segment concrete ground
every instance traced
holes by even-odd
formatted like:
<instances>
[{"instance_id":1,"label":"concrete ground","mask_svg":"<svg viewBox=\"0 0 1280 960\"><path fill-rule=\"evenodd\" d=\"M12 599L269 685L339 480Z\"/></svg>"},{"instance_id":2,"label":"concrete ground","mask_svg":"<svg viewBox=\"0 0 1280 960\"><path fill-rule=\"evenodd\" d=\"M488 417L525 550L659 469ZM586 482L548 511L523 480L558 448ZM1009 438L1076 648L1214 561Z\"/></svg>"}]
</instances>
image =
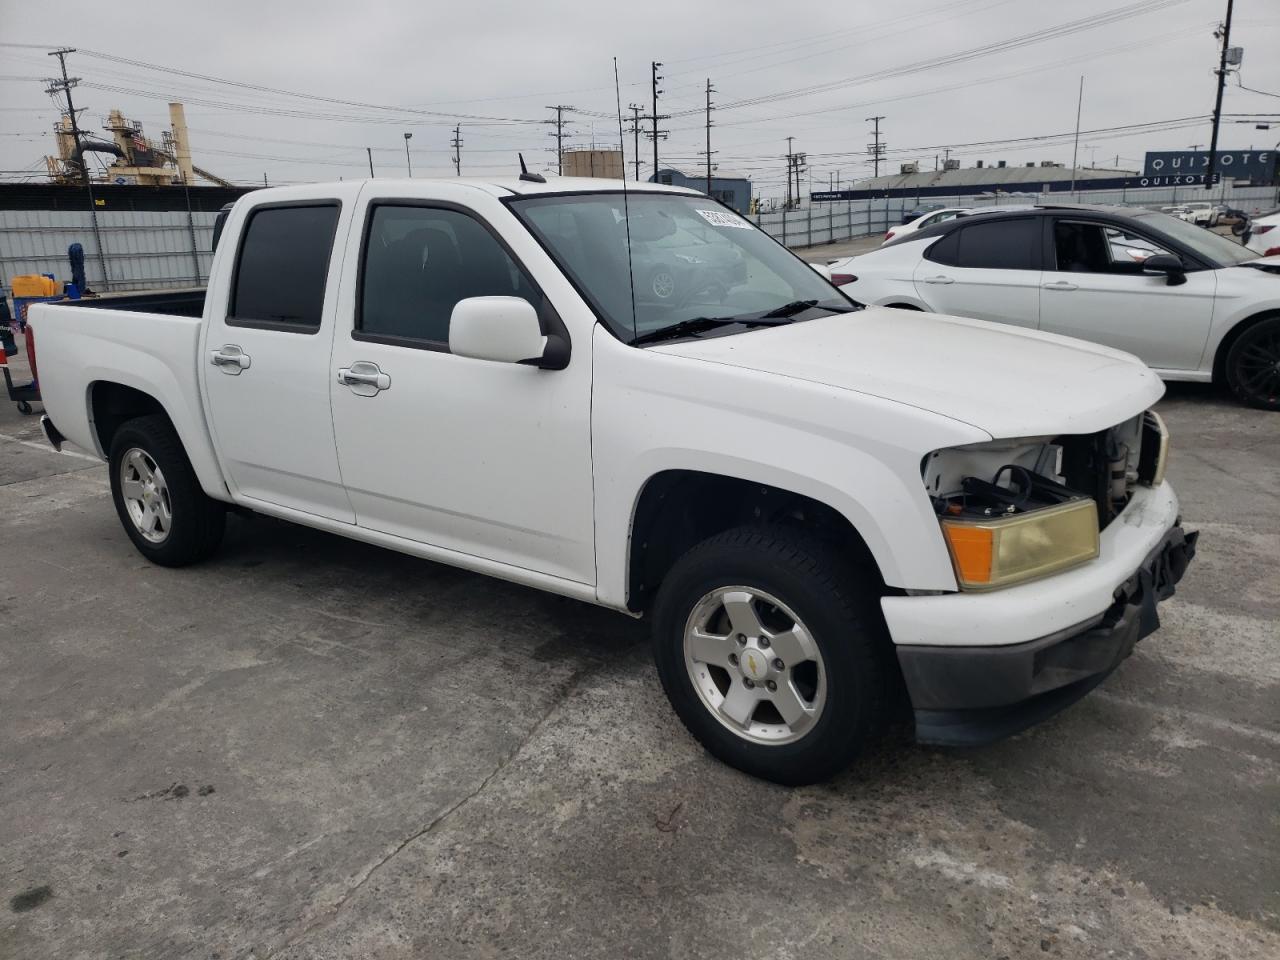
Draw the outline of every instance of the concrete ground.
<instances>
[{"instance_id":1,"label":"concrete ground","mask_svg":"<svg viewBox=\"0 0 1280 960\"><path fill-rule=\"evenodd\" d=\"M1161 407L1176 437L1171 470L1190 525L1203 531L1199 557L1176 597L1161 608L1164 625L1092 696L1046 724L993 748L959 752L890 744L829 785L789 790L750 779L708 758L672 718L650 663L644 625L576 603L273 521L232 519L224 549L205 566L169 571L143 562L117 526L101 464L44 449L34 420L0 405L0 958L132 958L698 958L1274 958L1280 955L1280 434L1280 417L1238 408L1207 388L1173 388Z\"/></svg>"},{"instance_id":2,"label":"concrete ground","mask_svg":"<svg viewBox=\"0 0 1280 960\"><path fill-rule=\"evenodd\" d=\"M883 243L883 234L878 233L872 236L857 238L851 240L796 249L794 252L807 262L823 264L831 260L864 254L878 248Z\"/></svg>"}]
</instances>

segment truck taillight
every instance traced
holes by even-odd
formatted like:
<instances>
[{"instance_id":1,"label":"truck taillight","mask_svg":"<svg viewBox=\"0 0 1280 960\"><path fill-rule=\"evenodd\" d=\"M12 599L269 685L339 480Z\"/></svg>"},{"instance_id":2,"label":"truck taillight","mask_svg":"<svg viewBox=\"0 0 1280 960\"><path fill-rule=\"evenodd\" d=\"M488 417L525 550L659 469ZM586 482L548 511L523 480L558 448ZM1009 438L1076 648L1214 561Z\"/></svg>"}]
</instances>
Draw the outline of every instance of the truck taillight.
<instances>
[{"instance_id":1,"label":"truck taillight","mask_svg":"<svg viewBox=\"0 0 1280 960\"><path fill-rule=\"evenodd\" d=\"M28 324L25 328L25 340L28 363L31 371L32 379L32 383L38 383L38 375L37 370L34 329Z\"/></svg>"},{"instance_id":2,"label":"truck taillight","mask_svg":"<svg viewBox=\"0 0 1280 960\"><path fill-rule=\"evenodd\" d=\"M1266 224L1264 225L1258 225L1252 228L1252 232L1259 235L1264 234L1272 230L1276 226L1273 224Z\"/></svg>"},{"instance_id":3,"label":"truck taillight","mask_svg":"<svg viewBox=\"0 0 1280 960\"><path fill-rule=\"evenodd\" d=\"M857 281L856 275L840 273L833 273L831 277L831 283L836 286L840 286Z\"/></svg>"},{"instance_id":4,"label":"truck taillight","mask_svg":"<svg viewBox=\"0 0 1280 960\"><path fill-rule=\"evenodd\" d=\"M883 242L887 242L893 238L896 232L890 229L885 235Z\"/></svg>"}]
</instances>

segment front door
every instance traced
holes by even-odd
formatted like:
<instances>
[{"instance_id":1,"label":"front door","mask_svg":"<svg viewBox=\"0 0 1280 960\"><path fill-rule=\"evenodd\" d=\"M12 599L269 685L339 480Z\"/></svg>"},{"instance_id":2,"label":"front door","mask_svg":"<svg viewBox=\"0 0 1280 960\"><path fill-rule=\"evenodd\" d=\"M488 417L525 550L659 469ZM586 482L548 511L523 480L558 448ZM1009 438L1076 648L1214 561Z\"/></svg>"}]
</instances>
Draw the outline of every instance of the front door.
<instances>
[{"instance_id":1,"label":"front door","mask_svg":"<svg viewBox=\"0 0 1280 960\"><path fill-rule=\"evenodd\" d=\"M984 221L981 215L972 215L965 224L931 245L915 269L914 278L917 294L934 312L1035 328L1038 324L1040 219L1032 216Z\"/></svg>"},{"instance_id":2,"label":"front door","mask_svg":"<svg viewBox=\"0 0 1280 960\"><path fill-rule=\"evenodd\" d=\"M331 374L332 404L342 475L360 526L564 579L594 584L594 537L590 434L590 344L579 344L563 371L465 358L448 352L449 324L454 304L467 297L516 295L535 303L546 320L549 307L538 285L488 223L463 204L398 198L393 194L371 199L357 228L364 238L358 261L347 265L353 296L343 298Z\"/></svg>"},{"instance_id":3,"label":"front door","mask_svg":"<svg viewBox=\"0 0 1280 960\"><path fill-rule=\"evenodd\" d=\"M226 476L238 496L352 524L355 518L339 475L329 398L330 365L338 273L349 215L337 196L251 207L241 224L231 223L229 235L241 237L232 265L219 268L231 272L230 281L209 286L229 291L220 302L210 303L209 324L198 365L207 398L211 432ZM355 188L343 189L354 200Z\"/></svg>"},{"instance_id":4,"label":"front door","mask_svg":"<svg viewBox=\"0 0 1280 960\"><path fill-rule=\"evenodd\" d=\"M1169 285L1164 274L1144 274L1141 262L1152 254L1165 252L1155 241L1112 225L1080 218L1054 218L1051 248L1055 259L1043 273L1040 306L1041 329L1099 343L1133 353L1151 367L1164 370L1193 370L1199 367L1209 333L1216 290L1215 270L1187 271L1184 284Z\"/></svg>"}]
</instances>

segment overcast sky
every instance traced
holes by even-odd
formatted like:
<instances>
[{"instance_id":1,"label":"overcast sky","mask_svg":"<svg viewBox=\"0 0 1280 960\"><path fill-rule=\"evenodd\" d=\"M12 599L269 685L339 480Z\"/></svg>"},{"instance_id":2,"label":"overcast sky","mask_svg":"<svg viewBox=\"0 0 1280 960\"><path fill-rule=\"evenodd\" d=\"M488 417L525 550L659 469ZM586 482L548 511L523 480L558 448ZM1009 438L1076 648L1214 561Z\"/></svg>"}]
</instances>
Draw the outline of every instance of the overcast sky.
<instances>
[{"instance_id":1,"label":"overcast sky","mask_svg":"<svg viewBox=\"0 0 1280 960\"><path fill-rule=\"evenodd\" d=\"M571 104L570 145L617 144L612 57L618 57L623 108L634 101L649 113L649 63L664 61L660 112L672 114L660 165L703 169L705 80L715 84L712 145L720 170L747 173L765 197L782 193L788 135L808 156L813 188L869 176L870 116L881 115L889 170L910 159L929 170L946 147L964 162L1071 160L1079 78L1085 75L1082 130L1175 121L1146 131L1083 133L1079 164L1139 169L1144 151L1208 143L1214 96L1215 28L1227 0L1077 0L1069 5L1028 0L850 0L819 5L756 0L656 0L623 6L615 3L365 0L170 2L135 8L98 1L0 0L0 169L6 182L42 169L57 112L37 77L51 76L57 62L43 51L58 44L81 49L68 59L85 128L99 130L110 108L119 108L157 140L167 124L167 100L185 100L195 164L237 182L281 182L367 176L366 147L372 147L378 176L405 175L404 132L410 132L414 175L452 175L450 140L461 123L463 175L515 172L518 149L533 168L554 169L554 151L547 104ZM1232 44L1244 47L1243 85L1280 96L1280 0L1236 0ZM1270 130L1254 129L1265 116L1224 123L1220 148L1273 147L1280 138L1280 97L1241 90L1232 78L1223 113L1272 115ZM641 139L642 176L649 176L652 147ZM210 78L201 79L108 58L121 58ZM1052 140L965 146L1065 134Z\"/></svg>"}]
</instances>

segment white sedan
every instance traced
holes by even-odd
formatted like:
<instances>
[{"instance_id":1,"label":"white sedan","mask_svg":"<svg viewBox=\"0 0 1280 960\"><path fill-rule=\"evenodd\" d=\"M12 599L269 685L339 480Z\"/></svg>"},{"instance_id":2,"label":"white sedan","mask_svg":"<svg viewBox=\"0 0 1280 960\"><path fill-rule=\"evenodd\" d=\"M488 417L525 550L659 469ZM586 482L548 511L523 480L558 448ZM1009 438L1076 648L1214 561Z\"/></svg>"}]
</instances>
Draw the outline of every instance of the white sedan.
<instances>
[{"instance_id":1,"label":"white sedan","mask_svg":"<svg viewBox=\"0 0 1280 960\"><path fill-rule=\"evenodd\" d=\"M1280 255L1280 233L1275 232L1280 226L1280 211L1274 211L1270 214L1252 219L1246 243L1249 248L1262 256L1273 256Z\"/></svg>"},{"instance_id":2,"label":"white sedan","mask_svg":"<svg viewBox=\"0 0 1280 960\"><path fill-rule=\"evenodd\" d=\"M948 220L971 213L973 208L944 208L932 211L909 222L892 228L886 232L882 244L907 236L907 235Z\"/></svg>"},{"instance_id":3,"label":"white sedan","mask_svg":"<svg viewBox=\"0 0 1280 960\"><path fill-rule=\"evenodd\" d=\"M937 224L859 256L828 265L847 295L858 302L964 316L1016 325L1093 341L1135 354L1167 380L1224 381L1245 404L1280 411L1280 256L1265 257L1227 238L1171 216L1142 209L1051 205L1011 210L994 210Z\"/></svg>"}]
</instances>

